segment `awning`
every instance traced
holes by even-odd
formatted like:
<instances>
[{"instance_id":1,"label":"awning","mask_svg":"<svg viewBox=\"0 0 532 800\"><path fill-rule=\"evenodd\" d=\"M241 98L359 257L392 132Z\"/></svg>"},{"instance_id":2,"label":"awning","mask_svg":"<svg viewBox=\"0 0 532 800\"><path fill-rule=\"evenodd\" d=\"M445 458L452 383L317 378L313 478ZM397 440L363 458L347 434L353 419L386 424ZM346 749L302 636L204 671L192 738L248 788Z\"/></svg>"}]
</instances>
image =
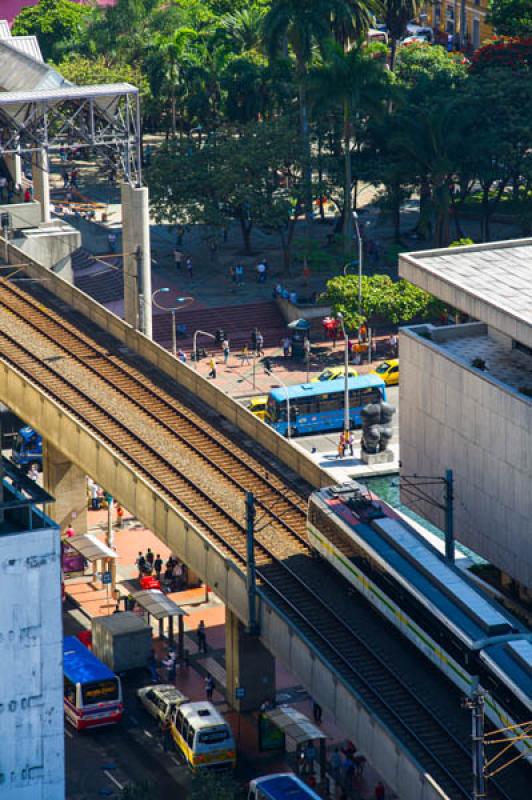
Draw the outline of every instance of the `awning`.
<instances>
[{"instance_id":1,"label":"awning","mask_svg":"<svg viewBox=\"0 0 532 800\"><path fill-rule=\"evenodd\" d=\"M131 594L139 606L152 615L158 620L170 617L179 617L188 616L188 613L169 598L161 590L145 590Z\"/></svg>"},{"instance_id":2,"label":"awning","mask_svg":"<svg viewBox=\"0 0 532 800\"><path fill-rule=\"evenodd\" d=\"M78 552L88 561L92 563L100 559L117 559L117 553L112 549L103 543L93 534L79 534L68 539L68 545Z\"/></svg>"},{"instance_id":3,"label":"awning","mask_svg":"<svg viewBox=\"0 0 532 800\"><path fill-rule=\"evenodd\" d=\"M265 716L288 737L298 745L311 741L327 738L325 734L315 725L301 712L292 707L283 705L277 708L264 712Z\"/></svg>"}]
</instances>

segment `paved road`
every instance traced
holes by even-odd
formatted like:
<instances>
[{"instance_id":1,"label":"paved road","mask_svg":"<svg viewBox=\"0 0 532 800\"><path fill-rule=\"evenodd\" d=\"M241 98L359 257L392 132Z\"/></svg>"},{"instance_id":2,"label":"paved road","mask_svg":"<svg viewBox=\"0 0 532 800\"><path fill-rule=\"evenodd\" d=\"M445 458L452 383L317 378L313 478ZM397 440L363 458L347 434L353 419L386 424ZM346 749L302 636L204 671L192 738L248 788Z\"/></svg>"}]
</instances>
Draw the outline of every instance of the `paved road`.
<instances>
[{"instance_id":1,"label":"paved road","mask_svg":"<svg viewBox=\"0 0 532 800\"><path fill-rule=\"evenodd\" d=\"M135 688L146 683L146 676L139 674L128 677L124 682L124 691L126 712L121 725L82 733L76 731L67 724L65 730L67 800L99 800L103 797L121 797L123 787L130 785L145 786L144 795L153 798L179 800L186 797L191 775L184 765L179 762L174 754L163 753L156 722L136 703ZM75 635L82 628L80 612L75 610L67 602L64 617L64 635Z\"/></svg>"}]
</instances>

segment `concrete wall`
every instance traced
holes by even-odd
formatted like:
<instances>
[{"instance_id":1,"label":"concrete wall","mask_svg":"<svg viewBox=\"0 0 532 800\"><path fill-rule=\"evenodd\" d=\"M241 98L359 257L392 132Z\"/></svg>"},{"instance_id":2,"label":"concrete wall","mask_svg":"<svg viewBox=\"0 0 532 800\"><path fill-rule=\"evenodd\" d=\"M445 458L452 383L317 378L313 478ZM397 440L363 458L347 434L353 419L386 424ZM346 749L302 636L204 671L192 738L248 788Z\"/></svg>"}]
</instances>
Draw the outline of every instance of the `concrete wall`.
<instances>
[{"instance_id":1,"label":"concrete wall","mask_svg":"<svg viewBox=\"0 0 532 800\"><path fill-rule=\"evenodd\" d=\"M59 800L64 797L64 746L61 599L59 534L57 529L46 528L33 531L0 535L0 572L2 584L2 600L0 604L0 657L1 661L0 698L0 797L12 800Z\"/></svg>"},{"instance_id":2,"label":"concrete wall","mask_svg":"<svg viewBox=\"0 0 532 800\"><path fill-rule=\"evenodd\" d=\"M69 283L73 283L73 273L71 255L81 244L81 236L78 230L61 221L57 220L46 225L43 224L33 229L25 231L24 236L14 240L12 244L23 254L32 259L38 258L41 265L53 271Z\"/></svg>"},{"instance_id":3,"label":"concrete wall","mask_svg":"<svg viewBox=\"0 0 532 800\"><path fill-rule=\"evenodd\" d=\"M504 389L500 383L454 361L435 344L404 328L400 335L401 369L400 399L401 417L401 472L405 475L443 476L446 468L453 468L455 484L454 518L456 538L526 586L532 587L532 494L530 490L532 474L532 403ZM443 528L442 512L429 505L416 502L415 509ZM443 494L433 487L424 487L440 501ZM405 494L403 501L408 504L409 499Z\"/></svg>"},{"instance_id":4,"label":"concrete wall","mask_svg":"<svg viewBox=\"0 0 532 800\"><path fill-rule=\"evenodd\" d=\"M11 217L11 229L14 230L37 227L41 221L41 212L40 203L36 201L26 203L22 203L0 204L0 213L9 213Z\"/></svg>"}]
</instances>

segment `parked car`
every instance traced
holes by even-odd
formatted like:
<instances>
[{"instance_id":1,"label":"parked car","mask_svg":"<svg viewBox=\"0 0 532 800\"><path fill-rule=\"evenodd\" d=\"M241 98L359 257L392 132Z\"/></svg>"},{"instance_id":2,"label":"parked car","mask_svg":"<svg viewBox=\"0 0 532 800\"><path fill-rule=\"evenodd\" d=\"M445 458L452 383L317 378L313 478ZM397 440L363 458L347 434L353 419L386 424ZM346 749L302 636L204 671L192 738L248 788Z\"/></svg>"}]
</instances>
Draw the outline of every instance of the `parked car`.
<instances>
[{"instance_id":1,"label":"parked car","mask_svg":"<svg viewBox=\"0 0 532 800\"><path fill-rule=\"evenodd\" d=\"M183 694L174 686L170 684L162 684L143 687L137 690L137 695L140 702L149 713L158 720L170 719L175 708L188 701L188 698Z\"/></svg>"},{"instance_id":2,"label":"parked car","mask_svg":"<svg viewBox=\"0 0 532 800\"><path fill-rule=\"evenodd\" d=\"M390 386L399 384L399 359L388 359L373 371L372 374L378 375L384 382L386 386Z\"/></svg>"},{"instance_id":3,"label":"parked car","mask_svg":"<svg viewBox=\"0 0 532 800\"><path fill-rule=\"evenodd\" d=\"M251 399L248 406L249 410L261 420L265 420L267 405L267 395L262 396L258 396Z\"/></svg>"},{"instance_id":4,"label":"parked car","mask_svg":"<svg viewBox=\"0 0 532 800\"><path fill-rule=\"evenodd\" d=\"M329 381L344 377L345 371L344 366L338 366L336 367L330 367L325 369L316 377L312 378L311 382L325 381ZM357 377L359 372L353 367L348 367L348 373L350 377Z\"/></svg>"}]
</instances>

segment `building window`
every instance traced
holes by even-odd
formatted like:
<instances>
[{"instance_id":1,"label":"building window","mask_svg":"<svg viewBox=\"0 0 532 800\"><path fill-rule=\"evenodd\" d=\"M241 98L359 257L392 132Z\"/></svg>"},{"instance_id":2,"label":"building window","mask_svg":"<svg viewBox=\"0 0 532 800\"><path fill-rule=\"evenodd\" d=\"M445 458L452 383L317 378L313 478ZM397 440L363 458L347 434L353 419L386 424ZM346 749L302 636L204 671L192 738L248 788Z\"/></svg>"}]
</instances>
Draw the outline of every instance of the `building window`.
<instances>
[{"instance_id":1,"label":"building window","mask_svg":"<svg viewBox=\"0 0 532 800\"><path fill-rule=\"evenodd\" d=\"M473 28L472 32L473 40L473 46L475 50L480 46L480 23L479 19L473 19Z\"/></svg>"}]
</instances>

